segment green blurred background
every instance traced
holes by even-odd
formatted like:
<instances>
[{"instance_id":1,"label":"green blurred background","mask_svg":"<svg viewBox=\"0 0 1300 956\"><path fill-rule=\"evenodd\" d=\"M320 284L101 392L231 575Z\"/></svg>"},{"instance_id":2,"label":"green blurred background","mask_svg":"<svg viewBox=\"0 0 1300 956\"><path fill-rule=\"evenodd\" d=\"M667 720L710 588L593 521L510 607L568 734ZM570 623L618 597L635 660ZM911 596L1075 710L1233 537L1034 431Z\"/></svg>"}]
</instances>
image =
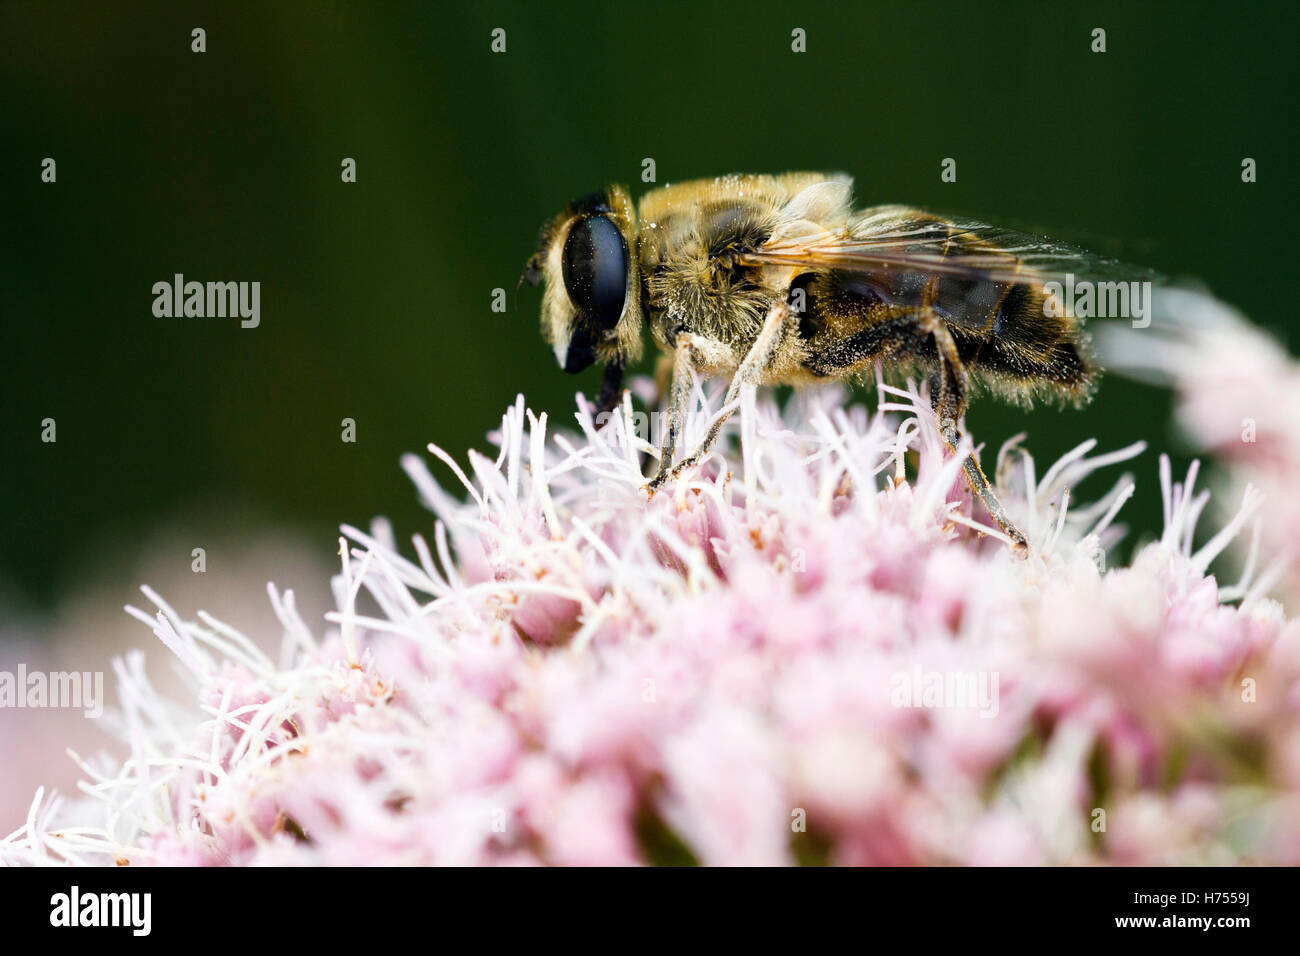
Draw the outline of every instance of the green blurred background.
<instances>
[{"instance_id":1,"label":"green blurred background","mask_svg":"<svg viewBox=\"0 0 1300 956\"><path fill-rule=\"evenodd\" d=\"M56 605L104 560L127 564L143 536L197 514L235 515L230 524L271 522L309 537L331 558L338 524L388 514L402 539L429 526L396 460L432 440L460 456L483 440L516 393L567 422L575 389L596 390L600 372L563 376L538 333L536 292L514 288L539 224L568 200L612 180L640 186L641 159L656 159L659 183L726 172L837 168L854 174L861 203L900 201L1032 228L1177 275L1194 276L1284 338L1298 320L1274 300L1292 271L1295 56L1288 6L1102 3L1071 11L1034 3L469 4L78 4L38 2L0 5L0 190L7 241L0 262L3 467L0 582L11 604L39 611ZM1041 462L1094 435L1109 449L1139 438L1176 451L1166 393L1111 377L1086 411L1029 413L982 403L968 417L975 436L993 446L1022 428ZM179 271L192 279L261 281L261 327L242 331L234 319L155 319L151 286ZM1158 527L1154 450L1133 465L1143 480L1125 516L1141 530ZM939 161L958 159L958 183L940 183ZM511 311L491 312L492 288L509 289ZM341 158L357 159L358 183L340 183ZM58 184L40 183L40 161L57 159ZM1259 183L1240 182L1244 156L1258 160ZM41 444L40 422L57 419L58 444ZM359 423L356 445L339 441L344 416ZM507 29L507 53L489 52L492 28ZM807 54L790 52L792 28L807 30ZM207 53L191 53L191 28L207 30ZM1107 29L1107 53L1089 51L1095 26Z\"/></svg>"}]
</instances>

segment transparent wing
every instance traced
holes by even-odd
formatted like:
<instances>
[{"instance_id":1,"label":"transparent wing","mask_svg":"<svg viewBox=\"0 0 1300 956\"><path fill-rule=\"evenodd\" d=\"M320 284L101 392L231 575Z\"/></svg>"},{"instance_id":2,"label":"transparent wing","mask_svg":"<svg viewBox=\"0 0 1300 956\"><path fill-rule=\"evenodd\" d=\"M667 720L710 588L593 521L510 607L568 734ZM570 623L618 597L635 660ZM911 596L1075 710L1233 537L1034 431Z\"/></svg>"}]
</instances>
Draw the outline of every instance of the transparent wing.
<instances>
[{"instance_id":1,"label":"transparent wing","mask_svg":"<svg viewBox=\"0 0 1300 956\"><path fill-rule=\"evenodd\" d=\"M1122 263L1061 242L971 220L948 218L896 206L864 213L843 230L800 235L787 238L777 235L760 247L736 254L736 261L743 265L782 265L837 269L874 275L896 275L900 272L942 275L988 282L1021 284L1060 280L1069 275L1105 281L1160 281L1161 276L1151 270Z\"/></svg>"}]
</instances>

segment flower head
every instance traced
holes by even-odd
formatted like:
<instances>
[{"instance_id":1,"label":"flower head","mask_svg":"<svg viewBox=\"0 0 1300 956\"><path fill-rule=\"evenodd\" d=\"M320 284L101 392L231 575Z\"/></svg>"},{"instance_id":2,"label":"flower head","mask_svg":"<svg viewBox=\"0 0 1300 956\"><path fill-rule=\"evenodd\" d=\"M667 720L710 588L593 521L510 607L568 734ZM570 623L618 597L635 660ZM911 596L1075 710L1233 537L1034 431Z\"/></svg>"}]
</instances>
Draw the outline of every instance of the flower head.
<instances>
[{"instance_id":1,"label":"flower head","mask_svg":"<svg viewBox=\"0 0 1300 956\"><path fill-rule=\"evenodd\" d=\"M716 449L698 470L646 500L642 459L655 450L634 428L630 404L601 428L580 399L576 431L554 432L519 399L503 416L493 458L470 452L467 469L433 446L468 498L446 491L419 456L402 462L435 519L433 534L400 548L387 522L343 530L335 609L319 634L298 615L291 591L267 590L284 629L279 661L207 613L188 621L147 588L155 614L131 609L181 661L197 687L192 701L168 702L153 691L138 654L118 663L124 759L82 761L87 781L75 805L36 798L26 824L0 844L0 857L14 861L171 863L614 864L697 861L710 864L869 863L1299 862L1300 629L1246 580L1230 605L1209 568L1231 534L1194 549L1191 536L1204 502L1160 460L1166 531L1123 568L1105 562L1134 479L1122 474L1098 501L1080 505L1070 493L1085 476L1138 456L1142 445L1100 454L1087 441L1042 473L1017 442L998 454L999 494L1032 546L1029 559L1019 559L973 509L955 458L938 441L924 394L882 384L875 415L833 390L796 396L786 409L744 394L739 442ZM697 388L685 438L689 445L708 429L716 398ZM1251 494L1227 530L1236 532L1260 506Z\"/></svg>"}]
</instances>

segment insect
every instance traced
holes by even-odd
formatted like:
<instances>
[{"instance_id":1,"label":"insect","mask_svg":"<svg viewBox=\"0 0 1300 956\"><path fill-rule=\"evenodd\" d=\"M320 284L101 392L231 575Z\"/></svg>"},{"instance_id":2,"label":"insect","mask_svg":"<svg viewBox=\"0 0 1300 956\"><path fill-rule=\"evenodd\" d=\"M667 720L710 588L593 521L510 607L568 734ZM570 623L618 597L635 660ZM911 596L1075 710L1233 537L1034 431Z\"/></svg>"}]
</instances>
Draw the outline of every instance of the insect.
<instances>
[{"instance_id":1,"label":"insect","mask_svg":"<svg viewBox=\"0 0 1300 956\"><path fill-rule=\"evenodd\" d=\"M675 464L672 459L688 406L693 375L731 375L724 405L732 405L745 385L807 385L852 377L883 367L925 374L942 439L955 452L971 392L981 388L1024 405L1041 398L1081 404L1090 397L1097 376L1080 323L1048 282L1059 276L1105 277L1124 268L1063 244L897 205L853 209L850 178L843 174L793 173L782 175L736 175L670 185L650 191L635 209L627 190L617 185L573 202L544 225L523 276L533 285L545 280L541 325L562 369L574 374L600 361L605 373L597 404L604 411L618 404L625 369L641 357L643 325L671 361L672 383L659 468L646 487L650 493L700 461L716 440L727 416L718 416L702 444ZM971 452L963 462L963 473L973 492L1019 551L1027 547Z\"/></svg>"}]
</instances>

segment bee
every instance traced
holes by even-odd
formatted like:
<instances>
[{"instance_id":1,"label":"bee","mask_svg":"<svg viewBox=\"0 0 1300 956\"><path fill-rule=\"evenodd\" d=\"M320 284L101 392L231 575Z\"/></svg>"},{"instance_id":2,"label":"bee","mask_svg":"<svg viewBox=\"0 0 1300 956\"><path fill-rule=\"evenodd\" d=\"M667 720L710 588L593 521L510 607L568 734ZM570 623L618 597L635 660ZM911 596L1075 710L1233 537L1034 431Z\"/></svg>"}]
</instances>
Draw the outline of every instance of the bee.
<instances>
[{"instance_id":1,"label":"bee","mask_svg":"<svg viewBox=\"0 0 1300 956\"><path fill-rule=\"evenodd\" d=\"M811 385L862 376L878 367L925 376L942 440L955 452L961 443L963 419L972 391L982 389L1025 406L1040 398L1081 405L1091 397L1098 373L1080 323L1049 282L1060 275L1104 276L1119 266L1057 242L898 205L854 209L851 178L843 174L800 173L780 175L734 175L665 186L646 193L635 208L626 189L617 185L577 200L543 225L523 277L533 286L544 280L541 328L563 370L573 374L601 362L605 374L596 406L609 411L620 401L624 371L641 357L644 325L671 365L668 417L658 469L646 486L649 494L700 461L714 444L727 416L718 416L701 445L675 464L673 457L688 405L693 376L730 375L724 406L733 406L744 385ZM1025 540L998 500L973 452L961 466L970 488L1018 551L1026 550Z\"/></svg>"}]
</instances>

